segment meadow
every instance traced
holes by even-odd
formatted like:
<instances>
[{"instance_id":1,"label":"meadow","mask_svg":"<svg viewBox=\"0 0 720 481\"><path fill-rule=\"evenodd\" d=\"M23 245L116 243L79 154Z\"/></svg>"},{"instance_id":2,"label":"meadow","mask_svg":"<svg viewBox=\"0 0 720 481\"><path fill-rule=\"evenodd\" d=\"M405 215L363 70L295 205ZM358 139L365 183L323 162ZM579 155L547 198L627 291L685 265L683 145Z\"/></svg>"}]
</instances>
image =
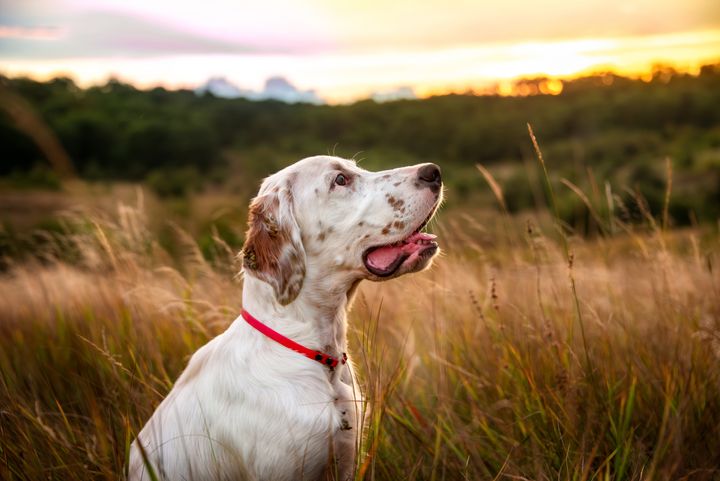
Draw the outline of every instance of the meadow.
<instances>
[{"instance_id":1,"label":"meadow","mask_svg":"<svg viewBox=\"0 0 720 481\"><path fill-rule=\"evenodd\" d=\"M350 314L350 350L370 405L356 480L720 480L720 232L720 131L717 105L720 65L709 65L696 76L657 69L648 82L604 73L565 82L562 94L510 97L466 94L378 104L368 100L345 106L292 105L195 95L192 91L144 90L116 81L85 89L62 77L44 82L0 77L0 187L0 480L122 480L129 444L197 349L228 326L240 312L242 280L236 255L242 243L247 203L265 175L306 154L329 153L355 157L369 170L429 161L442 165L448 202L432 225L444 253L429 271L381 284L363 283ZM548 161L547 166L527 125L536 125ZM543 79L530 79L523 86L542 85Z\"/></svg>"},{"instance_id":2,"label":"meadow","mask_svg":"<svg viewBox=\"0 0 720 481\"><path fill-rule=\"evenodd\" d=\"M720 475L720 245L716 226L704 225L668 230L668 201L661 212L651 212L640 196L635 199L640 218L630 222L618 213L631 206L616 205L600 213L581 191L576 192L601 227L594 237L581 237L555 218L553 208L514 215L507 213L502 188L487 171L478 174L501 207L490 215L476 216L468 209L442 211L432 226L445 253L429 271L381 284L363 283L350 314L350 353L357 367L371 408L356 476L357 480L638 480L717 479ZM102 213L66 215L53 232L36 232L31 256L5 260L0 282L0 480L121 480L130 442L198 347L226 328L239 313L242 282L236 251L216 232L202 248L194 236L174 226L175 251L171 254L160 241L141 197Z\"/></svg>"}]
</instances>

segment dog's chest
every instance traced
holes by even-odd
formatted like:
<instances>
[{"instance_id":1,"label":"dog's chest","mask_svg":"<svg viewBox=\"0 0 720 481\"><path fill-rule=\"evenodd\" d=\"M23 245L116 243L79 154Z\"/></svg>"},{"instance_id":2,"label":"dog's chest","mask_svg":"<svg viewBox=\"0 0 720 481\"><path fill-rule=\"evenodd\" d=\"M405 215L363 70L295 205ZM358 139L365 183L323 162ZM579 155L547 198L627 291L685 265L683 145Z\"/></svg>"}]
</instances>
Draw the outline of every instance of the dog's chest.
<instances>
[{"instance_id":1,"label":"dog's chest","mask_svg":"<svg viewBox=\"0 0 720 481\"><path fill-rule=\"evenodd\" d=\"M294 426L304 425L310 436L321 436L321 432L330 433L353 429L357 408L361 406L359 393L354 392L352 380L352 372L349 366L344 365L330 371L323 367L323 373L297 372L270 388L272 392L266 393L266 406L276 414L268 413L271 418L285 417L290 419ZM279 403L268 402L273 399L283 400Z\"/></svg>"}]
</instances>

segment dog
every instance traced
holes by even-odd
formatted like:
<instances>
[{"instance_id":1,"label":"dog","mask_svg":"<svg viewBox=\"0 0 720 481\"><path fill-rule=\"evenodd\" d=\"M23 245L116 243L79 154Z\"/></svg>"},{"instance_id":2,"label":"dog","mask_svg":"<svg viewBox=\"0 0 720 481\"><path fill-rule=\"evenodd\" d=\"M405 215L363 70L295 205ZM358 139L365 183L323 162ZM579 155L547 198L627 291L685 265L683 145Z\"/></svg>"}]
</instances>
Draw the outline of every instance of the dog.
<instances>
[{"instance_id":1,"label":"dog","mask_svg":"<svg viewBox=\"0 0 720 481\"><path fill-rule=\"evenodd\" d=\"M364 403L346 352L346 314L360 280L382 281L425 269L439 251L434 235L422 232L443 199L440 167L429 163L378 172L365 171L350 160L329 156L315 156L296 162L265 179L249 207L248 228L242 252L243 269L243 312L226 331L195 352L174 386L133 442L129 457L128 478L132 481L156 479L205 481L210 480L292 481L333 479L345 481L354 478Z\"/></svg>"}]
</instances>

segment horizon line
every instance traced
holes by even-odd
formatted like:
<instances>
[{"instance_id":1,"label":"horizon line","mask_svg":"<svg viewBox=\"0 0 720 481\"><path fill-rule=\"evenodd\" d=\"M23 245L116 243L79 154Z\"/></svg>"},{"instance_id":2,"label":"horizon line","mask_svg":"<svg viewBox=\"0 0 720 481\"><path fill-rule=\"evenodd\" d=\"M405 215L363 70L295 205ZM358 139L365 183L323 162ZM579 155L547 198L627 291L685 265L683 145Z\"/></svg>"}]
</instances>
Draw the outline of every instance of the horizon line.
<instances>
[{"instance_id":1,"label":"horizon line","mask_svg":"<svg viewBox=\"0 0 720 481\"><path fill-rule=\"evenodd\" d=\"M571 74L561 75L527 74L510 78L478 83L474 86L469 85L464 88L454 88L450 87L425 89L408 85L397 85L394 90L411 90L413 97L390 98L379 102L399 100L421 100L435 97L453 95L519 97L539 95L560 95L565 89L565 83L587 78L601 78L604 85L612 85L615 77L630 80L648 83L658 79L666 84L673 77L679 75L699 76L703 68L712 67L720 68L720 53L717 57L699 61L694 65L690 65L668 61L658 61L643 69L624 69L609 65L593 66ZM208 76L206 80L200 84L170 85L159 82L137 82L124 77L120 74L109 74L101 81L94 80L86 81L79 80L73 73L58 72L48 75L28 73L7 74L0 69L0 76L11 80L24 79L45 83L60 79L67 79L83 90L102 87L114 82L131 86L137 90L147 92L160 88L170 92L192 91L199 95L198 90L206 86L212 80L217 79L225 81L234 87L241 88L225 75L220 74ZM334 102L320 96L321 103L327 105L346 105L368 100L379 101L373 97L379 94L387 94L392 97L392 92L386 89L370 92L365 96ZM218 98L244 98L251 101L273 100L284 101L276 98L252 98L252 94L263 92L243 89L244 93L230 97L208 93ZM267 77L266 81L277 78L285 80L294 87L291 80L282 75ZM289 102L285 103L313 103L311 102Z\"/></svg>"}]
</instances>

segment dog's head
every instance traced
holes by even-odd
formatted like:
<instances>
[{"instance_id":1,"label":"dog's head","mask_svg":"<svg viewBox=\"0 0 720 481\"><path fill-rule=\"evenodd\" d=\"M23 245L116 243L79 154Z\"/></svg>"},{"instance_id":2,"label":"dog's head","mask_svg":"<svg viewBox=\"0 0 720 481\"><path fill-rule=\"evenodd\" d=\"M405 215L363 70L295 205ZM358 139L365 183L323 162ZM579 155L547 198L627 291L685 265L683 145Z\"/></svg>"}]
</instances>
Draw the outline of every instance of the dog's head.
<instances>
[{"instance_id":1,"label":"dog's head","mask_svg":"<svg viewBox=\"0 0 720 481\"><path fill-rule=\"evenodd\" d=\"M280 303L287 304L295 299L307 281L317 280L330 281L338 285L352 284L360 279L384 280L425 269L439 250L434 236L421 231L435 212L442 199L442 184L440 170L435 164L423 164L373 173L360 168L352 161L331 156L317 156L302 160L265 179L257 196L251 203L243 258L244 272L271 284Z\"/></svg>"}]
</instances>

